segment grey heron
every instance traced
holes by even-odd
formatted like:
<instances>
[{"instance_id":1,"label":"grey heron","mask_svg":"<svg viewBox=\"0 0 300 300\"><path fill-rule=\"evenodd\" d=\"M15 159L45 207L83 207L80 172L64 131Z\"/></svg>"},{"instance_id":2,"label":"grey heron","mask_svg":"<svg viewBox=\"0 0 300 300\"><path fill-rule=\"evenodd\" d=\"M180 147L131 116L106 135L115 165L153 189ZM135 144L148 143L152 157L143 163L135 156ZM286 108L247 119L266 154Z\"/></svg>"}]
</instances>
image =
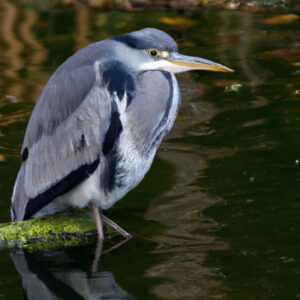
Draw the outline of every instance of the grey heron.
<instances>
[{"instance_id":1,"label":"grey heron","mask_svg":"<svg viewBox=\"0 0 300 300\"><path fill-rule=\"evenodd\" d=\"M98 236L101 241L104 237L102 226L103 221L115 228L122 235L127 238L131 235L102 214L102 210L110 208L127 193L139 184L150 167L156 152L164 136L172 127L179 110L181 101L179 88L174 74L191 70L201 70L231 72L229 68L206 59L179 54L176 42L166 33L157 29L147 28L141 30L114 37L88 45L70 57L55 71L42 91L34 108L27 127L21 152L22 162L13 190L11 214L14 221L20 221L35 217L43 217L73 208L91 206L95 217Z\"/></svg>"}]
</instances>

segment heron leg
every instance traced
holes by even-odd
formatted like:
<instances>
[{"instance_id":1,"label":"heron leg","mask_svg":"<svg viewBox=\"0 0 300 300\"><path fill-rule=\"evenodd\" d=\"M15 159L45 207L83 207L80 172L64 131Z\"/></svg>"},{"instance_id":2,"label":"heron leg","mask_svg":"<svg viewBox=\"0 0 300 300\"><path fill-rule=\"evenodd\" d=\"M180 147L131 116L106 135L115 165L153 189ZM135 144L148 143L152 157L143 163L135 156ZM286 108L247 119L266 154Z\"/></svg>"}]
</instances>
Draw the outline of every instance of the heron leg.
<instances>
[{"instance_id":1,"label":"heron leg","mask_svg":"<svg viewBox=\"0 0 300 300\"><path fill-rule=\"evenodd\" d=\"M126 231L113 221L107 217L103 215L102 214L103 220L103 222L110 226L111 227L117 232L121 235L127 240L131 238L132 237L131 234Z\"/></svg>"},{"instance_id":2,"label":"heron leg","mask_svg":"<svg viewBox=\"0 0 300 300\"><path fill-rule=\"evenodd\" d=\"M98 239L102 241L103 239L104 241L104 237L103 224L103 218L102 211L97 208L94 204L92 204L92 208L96 224L97 230Z\"/></svg>"}]
</instances>

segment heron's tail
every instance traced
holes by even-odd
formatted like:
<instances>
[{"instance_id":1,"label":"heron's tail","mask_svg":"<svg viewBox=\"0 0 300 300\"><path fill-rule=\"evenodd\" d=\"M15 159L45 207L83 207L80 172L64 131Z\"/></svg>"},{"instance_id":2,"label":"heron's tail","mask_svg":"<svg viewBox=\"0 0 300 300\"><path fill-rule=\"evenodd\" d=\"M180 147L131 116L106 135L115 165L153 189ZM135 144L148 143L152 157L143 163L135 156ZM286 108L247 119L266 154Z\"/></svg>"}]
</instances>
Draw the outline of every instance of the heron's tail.
<instances>
[{"instance_id":1,"label":"heron's tail","mask_svg":"<svg viewBox=\"0 0 300 300\"><path fill-rule=\"evenodd\" d=\"M16 180L13 191L12 200L11 213L12 221L22 221L24 217L25 213L25 210L29 199L28 198L25 192L24 183L24 166L22 165L17 177Z\"/></svg>"}]
</instances>

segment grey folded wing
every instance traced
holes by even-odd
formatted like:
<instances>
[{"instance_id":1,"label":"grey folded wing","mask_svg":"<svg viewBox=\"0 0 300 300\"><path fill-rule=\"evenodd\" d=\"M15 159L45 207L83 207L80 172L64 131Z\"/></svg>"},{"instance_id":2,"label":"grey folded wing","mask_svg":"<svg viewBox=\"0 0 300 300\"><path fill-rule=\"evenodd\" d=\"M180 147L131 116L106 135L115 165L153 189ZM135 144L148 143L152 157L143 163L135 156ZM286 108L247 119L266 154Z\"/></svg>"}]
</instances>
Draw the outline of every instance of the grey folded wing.
<instances>
[{"instance_id":1,"label":"grey folded wing","mask_svg":"<svg viewBox=\"0 0 300 300\"><path fill-rule=\"evenodd\" d=\"M97 167L100 161L102 145L109 126L112 106L112 96L104 86L98 67L93 65L70 69L60 68L49 81L42 93L34 110L28 125L22 149L22 155L23 163L16 181L12 201L12 216L14 220L22 220L28 218L56 197L68 191L90 175Z\"/></svg>"}]
</instances>

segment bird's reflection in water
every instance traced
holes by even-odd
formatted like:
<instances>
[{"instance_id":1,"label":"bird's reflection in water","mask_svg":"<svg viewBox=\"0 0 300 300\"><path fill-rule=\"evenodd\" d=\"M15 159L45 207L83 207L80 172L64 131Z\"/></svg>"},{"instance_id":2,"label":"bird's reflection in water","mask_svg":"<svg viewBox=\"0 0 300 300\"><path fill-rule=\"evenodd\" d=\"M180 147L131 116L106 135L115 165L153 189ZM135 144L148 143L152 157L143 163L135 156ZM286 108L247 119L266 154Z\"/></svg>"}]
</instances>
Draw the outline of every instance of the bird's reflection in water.
<instances>
[{"instance_id":1,"label":"bird's reflection in water","mask_svg":"<svg viewBox=\"0 0 300 300\"><path fill-rule=\"evenodd\" d=\"M121 299L135 299L118 285L112 273L105 271L98 271L90 272L81 268L78 262L64 252L42 253L29 252L23 249L11 250L11 256L16 268L22 279L24 295L24 299L37 300L60 299ZM92 264L95 266L95 260Z\"/></svg>"}]
</instances>

